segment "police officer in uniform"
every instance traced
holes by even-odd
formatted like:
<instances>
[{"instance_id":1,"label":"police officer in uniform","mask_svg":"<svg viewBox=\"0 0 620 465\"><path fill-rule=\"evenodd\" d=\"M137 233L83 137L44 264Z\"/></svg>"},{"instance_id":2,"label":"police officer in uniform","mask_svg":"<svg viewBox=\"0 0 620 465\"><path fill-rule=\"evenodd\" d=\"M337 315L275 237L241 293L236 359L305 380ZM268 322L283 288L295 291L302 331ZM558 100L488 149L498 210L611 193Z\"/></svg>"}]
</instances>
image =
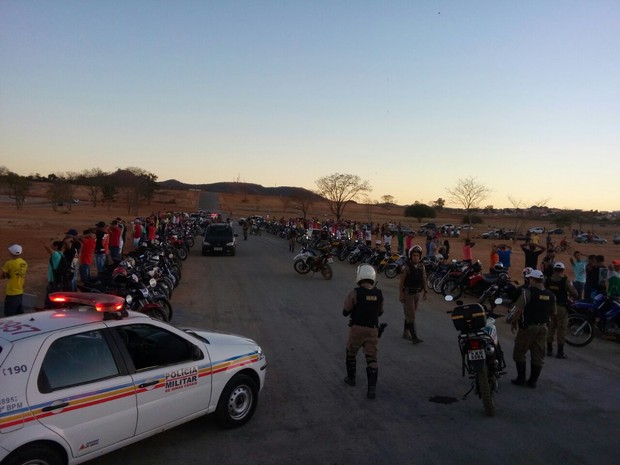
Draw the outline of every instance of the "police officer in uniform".
<instances>
[{"instance_id":1,"label":"police officer in uniform","mask_svg":"<svg viewBox=\"0 0 620 465\"><path fill-rule=\"evenodd\" d=\"M568 315L567 306L569 297L578 298L578 294L572 283L565 274L565 265L561 262L556 262L553 267L553 271L551 276L547 277L545 284L546 288L553 292L556 298L557 306L557 318L550 322L547 338L547 355L553 355L553 338L557 335L558 350L556 356L559 359L565 359L564 347L568 324Z\"/></svg>"},{"instance_id":2,"label":"police officer in uniform","mask_svg":"<svg viewBox=\"0 0 620 465\"><path fill-rule=\"evenodd\" d=\"M554 320L557 314L556 299L553 293L544 287L544 276L541 270L531 270L528 276L530 286L524 290L516 303L517 308L511 329L513 334L519 326L515 341L513 356L517 369L517 378L512 380L513 384L520 386L527 386L535 388L544 363L545 351L545 343L547 335L547 326L550 320ZM526 356L528 351L530 352L531 366L530 378L526 382Z\"/></svg>"},{"instance_id":3,"label":"police officer in uniform","mask_svg":"<svg viewBox=\"0 0 620 465\"><path fill-rule=\"evenodd\" d=\"M417 336L415 322L415 316L419 303L419 294L423 293L423 299L426 300L428 295L427 280L425 268L421 262L422 248L418 245L413 245L408 252L408 259L402 269L399 286L400 290L400 294L399 301L403 303L405 320L404 323L403 338L409 339L410 336L412 341L415 345L424 341Z\"/></svg>"},{"instance_id":4,"label":"police officer in uniform","mask_svg":"<svg viewBox=\"0 0 620 465\"><path fill-rule=\"evenodd\" d=\"M356 354L362 347L366 360L366 369L368 384L367 397L373 400L376 396L376 386L378 375L378 365L377 361L379 330L379 317L383 312L383 306L384 300L382 291L375 287L376 273L372 266L366 264L358 267L356 277L357 287L348 294L343 304L343 315L350 317L350 329L346 349L346 367L347 375L344 382L352 387L356 385Z\"/></svg>"}]
</instances>

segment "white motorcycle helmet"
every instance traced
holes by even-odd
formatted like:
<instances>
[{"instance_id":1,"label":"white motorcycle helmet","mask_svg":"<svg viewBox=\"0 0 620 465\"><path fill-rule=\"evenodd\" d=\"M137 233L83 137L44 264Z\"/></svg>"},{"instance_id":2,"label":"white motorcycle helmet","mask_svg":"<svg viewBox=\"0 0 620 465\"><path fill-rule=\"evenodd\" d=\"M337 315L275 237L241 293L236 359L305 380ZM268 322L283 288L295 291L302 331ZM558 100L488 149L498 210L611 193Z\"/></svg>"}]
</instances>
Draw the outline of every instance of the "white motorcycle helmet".
<instances>
[{"instance_id":1,"label":"white motorcycle helmet","mask_svg":"<svg viewBox=\"0 0 620 465\"><path fill-rule=\"evenodd\" d=\"M372 281L373 286L376 281L376 272L372 265L364 264L357 267L356 278L356 282L359 286L360 281L367 280Z\"/></svg>"}]
</instances>

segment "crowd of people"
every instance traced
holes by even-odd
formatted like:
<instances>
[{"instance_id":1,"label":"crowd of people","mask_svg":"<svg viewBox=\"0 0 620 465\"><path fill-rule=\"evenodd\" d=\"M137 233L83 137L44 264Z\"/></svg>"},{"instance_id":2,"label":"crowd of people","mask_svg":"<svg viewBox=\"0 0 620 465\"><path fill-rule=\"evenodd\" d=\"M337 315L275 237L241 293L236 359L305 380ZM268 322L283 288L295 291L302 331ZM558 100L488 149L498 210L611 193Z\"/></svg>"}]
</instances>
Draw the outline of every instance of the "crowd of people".
<instances>
[{"instance_id":1,"label":"crowd of people","mask_svg":"<svg viewBox=\"0 0 620 465\"><path fill-rule=\"evenodd\" d=\"M45 305L49 305L48 294L58 291L76 291L79 282L86 284L97 278L97 274L106 272L107 267L122 259L123 254L139 247L142 243L152 241L159 235L165 235L167 229L186 220L187 214L170 212L160 212L143 218L139 217L127 222L118 217L108 223L100 221L79 233L77 229L71 228L66 231L63 238L43 245L49 256L47 271L47 285L44 290ZM24 287L29 263L23 258L23 248L19 243L8 246L9 258L3 265L0 277L7 280L3 316L10 316L23 313L23 303Z\"/></svg>"}]
</instances>

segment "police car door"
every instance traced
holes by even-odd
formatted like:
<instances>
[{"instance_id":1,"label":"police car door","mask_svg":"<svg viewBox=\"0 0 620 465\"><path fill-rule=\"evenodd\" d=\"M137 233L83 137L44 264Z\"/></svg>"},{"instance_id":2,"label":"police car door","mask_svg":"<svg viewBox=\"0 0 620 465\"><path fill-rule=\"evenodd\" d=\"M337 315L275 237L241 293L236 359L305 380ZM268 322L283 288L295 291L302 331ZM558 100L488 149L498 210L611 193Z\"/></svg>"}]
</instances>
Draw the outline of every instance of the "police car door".
<instances>
[{"instance_id":1,"label":"police car door","mask_svg":"<svg viewBox=\"0 0 620 465\"><path fill-rule=\"evenodd\" d=\"M114 328L126 345L128 353L134 366L133 378L137 394L138 420L136 436L197 414L205 413L209 406L211 393L211 369L209 355L199 341L176 329L156 321L151 322L120 325Z\"/></svg>"},{"instance_id":2,"label":"police car door","mask_svg":"<svg viewBox=\"0 0 620 465\"><path fill-rule=\"evenodd\" d=\"M90 324L88 332L81 328L55 332L45 340L34 363L27 389L28 402L35 419L67 440L74 457L80 457L133 437L137 421L137 412L134 385L123 364L117 349L106 336L103 325L99 328Z\"/></svg>"}]
</instances>

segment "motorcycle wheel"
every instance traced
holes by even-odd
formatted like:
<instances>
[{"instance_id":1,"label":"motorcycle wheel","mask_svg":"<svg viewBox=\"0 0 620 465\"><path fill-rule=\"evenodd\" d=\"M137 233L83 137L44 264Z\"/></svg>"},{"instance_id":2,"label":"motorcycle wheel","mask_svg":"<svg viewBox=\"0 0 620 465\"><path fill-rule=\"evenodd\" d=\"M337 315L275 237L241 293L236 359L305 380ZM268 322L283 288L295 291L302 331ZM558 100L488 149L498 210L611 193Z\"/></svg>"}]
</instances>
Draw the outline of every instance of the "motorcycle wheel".
<instances>
[{"instance_id":1,"label":"motorcycle wheel","mask_svg":"<svg viewBox=\"0 0 620 465\"><path fill-rule=\"evenodd\" d=\"M145 312L149 317L162 321L167 322L166 316L164 312L165 311L160 308L151 308L145 311Z\"/></svg>"},{"instance_id":2,"label":"motorcycle wheel","mask_svg":"<svg viewBox=\"0 0 620 465\"><path fill-rule=\"evenodd\" d=\"M397 265L388 265L385 269L384 273L387 278L392 279L396 277L398 273L398 270Z\"/></svg>"},{"instance_id":3,"label":"motorcycle wheel","mask_svg":"<svg viewBox=\"0 0 620 465\"><path fill-rule=\"evenodd\" d=\"M455 300L459 299L462 295L463 289L456 281L452 280L446 280L442 285L441 289L441 293L445 296L450 294Z\"/></svg>"},{"instance_id":4,"label":"motorcycle wheel","mask_svg":"<svg viewBox=\"0 0 620 465\"><path fill-rule=\"evenodd\" d=\"M485 412L488 416L495 416L495 406L494 401L493 392L490 385L488 377L488 369L486 363L480 372L477 373L476 382L478 386L478 391L481 398L484 406Z\"/></svg>"},{"instance_id":5,"label":"motorcycle wheel","mask_svg":"<svg viewBox=\"0 0 620 465\"><path fill-rule=\"evenodd\" d=\"M340 261L344 261L347 259L348 255L346 248L344 249L342 249L337 256L339 260Z\"/></svg>"},{"instance_id":6,"label":"motorcycle wheel","mask_svg":"<svg viewBox=\"0 0 620 465\"><path fill-rule=\"evenodd\" d=\"M357 255L350 255L348 259L349 264L355 264L360 261L361 257L359 254Z\"/></svg>"},{"instance_id":7,"label":"motorcycle wheel","mask_svg":"<svg viewBox=\"0 0 620 465\"><path fill-rule=\"evenodd\" d=\"M294 262L294 267L295 271L301 274L307 274L310 270L310 268L303 259L298 259L298 260Z\"/></svg>"},{"instance_id":8,"label":"motorcycle wheel","mask_svg":"<svg viewBox=\"0 0 620 465\"><path fill-rule=\"evenodd\" d=\"M172 306L169 300L167 299L158 299L156 302L161 308L164 313L166 317L165 321L169 321L168 322L172 320L173 312Z\"/></svg>"},{"instance_id":9,"label":"motorcycle wheel","mask_svg":"<svg viewBox=\"0 0 620 465\"><path fill-rule=\"evenodd\" d=\"M329 264L325 264L320 270L322 275L325 280L331 280L333 276L333 271L330 265Z\"/></svg>"},{"instance_id":10,"label":"motorcycle wheel","mask_svg":"<svg viewBox=\"0 0 620 465\"><path fill-rule=\"evenodd\" d=\"M432 286L433 291L438 294L441 294L442 290L441 289L444 282L443 277L438 277L440 278L437 278L433 281Z\"/></svg>"},{"instance_id":11,"label":"motorcycle wheel","mask_svg":"<svg viewBox=\"0 0 620 465\"><path fill-rule=\"evenodd\" d=\"M572 346L582 347L588 344L593 340L594 334L594 330L590 321L581 315L578 314L568 315L568 320L566 338L566 343Z\"/></svg>"},{"instance_id":12,"label":"motorcycle wheel","mask_svg":"<svg viewBox=\"0 0 620 465\"><path fill-rule=\"evenodd\" d=\"M177 250L178 256L181 261L185 261L186 260L188 256L188 252L185 246L181 246L183 247L178 247Z\"/></svg>"},{"instance_id":13,"label":"motorcycle wheel","mask_svg":"<svg viewBox=\"0 0 620 465\"><path fill-rule=\"evenodd\" d=\"M430 272L427 276L427 287L431 289L436 278L435 272Z\"/></svg>"},{"instance_id":14,"label":"motorcycle wheel","mask_svg":"<svg viewBox=\"0 0 620 465\"><path fill-rule=\"evenodd\" d=\"M185 240L188 247L190 248L194 247L195 243L195 240L193 236L188 236Z\"/></svg>"}]
</instances>

